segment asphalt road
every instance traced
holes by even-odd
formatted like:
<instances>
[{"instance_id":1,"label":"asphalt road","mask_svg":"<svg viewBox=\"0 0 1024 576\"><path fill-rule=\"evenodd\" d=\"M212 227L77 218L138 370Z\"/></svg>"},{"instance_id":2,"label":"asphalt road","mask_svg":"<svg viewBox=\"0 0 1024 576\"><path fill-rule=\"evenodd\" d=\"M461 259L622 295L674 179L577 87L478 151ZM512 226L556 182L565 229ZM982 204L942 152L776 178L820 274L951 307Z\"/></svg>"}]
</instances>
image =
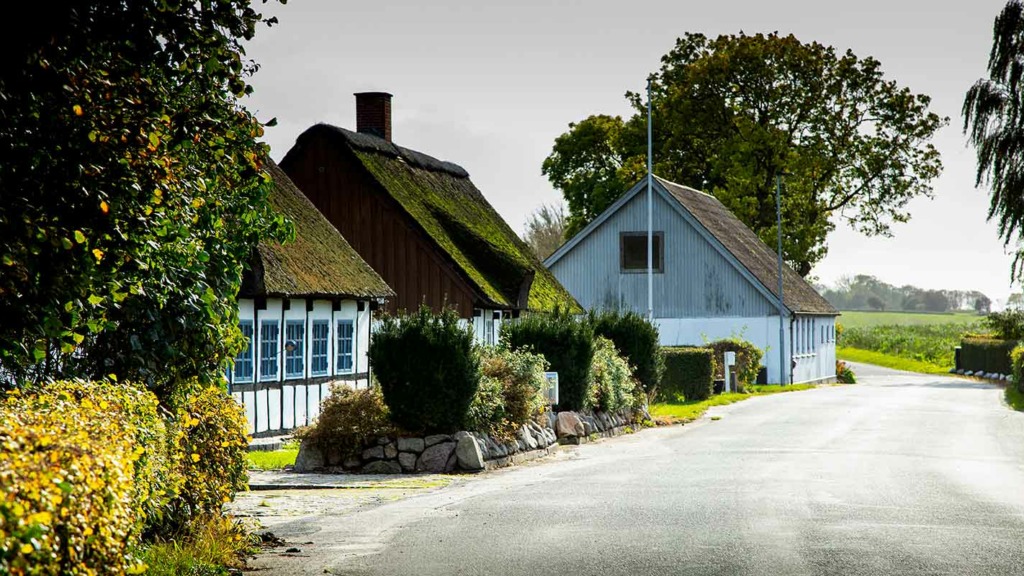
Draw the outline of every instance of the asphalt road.
<instances>
[{"instance_id":1,"label":"asphalt road","mask_svg":"<svg viewBox=\"0 0 1024 576\"><path fill-rule=\"evenodd\" d=\"M303 551L290 556L267 554L255 563L268 574L426 575L435 574L631 574L719 574L768 575L797 574L1024 574L1024 416L1003 405L1001 388L962 379L917 375L857 365L861 384L756 398L714 411L720 420L652 430L574 449L548 462L481 475L432 493L343 515L304 517L276 525L276 531Z\"/></svg>"}]
</instances>

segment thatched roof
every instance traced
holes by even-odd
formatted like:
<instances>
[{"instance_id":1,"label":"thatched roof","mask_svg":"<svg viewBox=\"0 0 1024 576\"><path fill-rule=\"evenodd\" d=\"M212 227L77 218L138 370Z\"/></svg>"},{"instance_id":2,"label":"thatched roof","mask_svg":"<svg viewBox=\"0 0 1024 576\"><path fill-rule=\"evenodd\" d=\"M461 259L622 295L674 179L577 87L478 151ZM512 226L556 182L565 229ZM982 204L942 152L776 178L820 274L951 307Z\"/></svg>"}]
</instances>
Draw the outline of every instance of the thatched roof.
<instances>
[{"instance_id":1,"label":"thatched roof","mask_svg":"<svg viewBox=\"0 0 1024 576\"><path fill-rule=\"evenodd\" d=\"M771 293L778 298L778 273L777 255L759 237L716 198L708 194L655 176L659 183L713 236ZM783 265L783 304L792 311L798 313L833 315L839 312L802 277L787 265Z\"/></svg>"},{"instance_id":2,"label":"thatched roof","mask_svg":"<svg viewBox=\"0 0 1024 576\"><path fill-rule=\"evenodd\" d=\"M295 240L284 243L263 243L258 246L257 254L245 276L240 296L314 297L346 297L360 299L386 298L395 295L380 276L363 260L338 231L305 196L276 164L270 161L267 169L274 185L269 195L269 201L274 210L292 222L295 230Z\"/></svg>"},{"instance_id":3,"label":"thatched roof","mask_svg":"<svg viewBox=\"0 0 1024 576\"><path fill-rule=\"evenodd\" d=\"M462 167L391 143L381 138L319 123L302 136L322 132L347 147L380 185L450 260L468 283L490 304L498 308L546 311L559 306L580 310L575 300L536 257L524 241L511 229L470 180L468 174Z\"/></svg>"}]
</instances>

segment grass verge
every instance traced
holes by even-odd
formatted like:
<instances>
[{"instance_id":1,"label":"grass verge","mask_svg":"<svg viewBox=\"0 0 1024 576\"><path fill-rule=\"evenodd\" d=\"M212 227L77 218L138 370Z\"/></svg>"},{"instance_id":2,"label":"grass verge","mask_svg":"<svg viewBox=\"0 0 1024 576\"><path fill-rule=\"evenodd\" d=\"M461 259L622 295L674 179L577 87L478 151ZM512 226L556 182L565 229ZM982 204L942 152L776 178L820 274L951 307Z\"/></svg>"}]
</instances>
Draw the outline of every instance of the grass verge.
<instances>
[{"instance_id":1,"label":"grass verge","mask_svg":"<svg viewBox=\"0 0 1024 576\"><path fill-rule=\"evenodd\" d=\"M248 465L249 469L258 470L280 470L288 466L294 465L298 452L298 448L297 444L286 444L282 449L271 451L250 451L247 455Z\"/></svg>"},{"instance_id":2,"label":"grass verge","mask_svg":"<svg viewBox=\"0 0 1024 576\"><path fill-rule=\"evenodd\" d=\"M928 362L899 357L873 351L847 347L837 347L837 356L839 360L866 363L906 371L930 374L949 374L949 368Z\"/></svg>"},{"instance_id":3,"label":"grass verge","mask_svg":"<svg viewBox=\"0 0 1024 576\"><path fill-rule=\"evenodd\" d=\"M749 393L737 393L733 392L720 394L703 401L692 401L657 403L650 407L650 414L656 418L666 419L674 423L693 421L700 417L711 407L732 404L753 397L780 393L800 391L815 388L814 384L796 384L792 385L763 385L751 386Z\"/></svg>"},{"instance_id":4,"label":"grass verge","mask_svg":"<svg viewBox=\"0 0 1024 576\"><path fill-rule=\"evenodd\" d=\"M231 518L217 517L201 522L192 534L171 541L151 543L142 547L139 554L149 569L145 572L149 576L226 576L242 568L246 557L255 551L255 539Z\"/></svg>"},{"instance_id":5,"label":"grass verge","mask_svg":"<svg viewBox=\"0 0 1024 576\"><path fill-rule=\"evenodd\" d=\"M1005 399L1008 405L1013 409L1017 411L1024 411L1024 395L1013 383L1009 383L1005 390Z\"/></svg>"}]
</instances>

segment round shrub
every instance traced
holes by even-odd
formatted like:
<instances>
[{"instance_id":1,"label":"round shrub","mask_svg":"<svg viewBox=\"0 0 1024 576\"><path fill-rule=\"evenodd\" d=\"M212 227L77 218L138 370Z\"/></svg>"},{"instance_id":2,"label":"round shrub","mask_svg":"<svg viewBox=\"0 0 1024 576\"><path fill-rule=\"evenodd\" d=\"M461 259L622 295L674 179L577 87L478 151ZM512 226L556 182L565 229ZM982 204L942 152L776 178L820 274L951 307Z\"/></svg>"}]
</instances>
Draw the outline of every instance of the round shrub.
<instances>
[{"instance_id":1,"label":"round shrub","mask_svg":"<svg viewBox=\"0 0 1024 576\"><path fill-rule=\"evenodd\" d=\"M346 456L357 453L372 439L391 434L393 430L388 409L378 386L358 390L344 384L333 384L330 393L321 403L320 414L315 422L310 426L299 429L294 434L296 438L320 445L329 445L338 449Z\"/></svg>"},{"instance_id":2,"label":"round shrub","mask_svg":"<svg viewBox=\"0 0 1024 576\"><path fill-rule=\"evenodd\" d=\"M663 349L665 370L659 395L662 400L671 402L685 399L687 401L700 401L708 399L713 391L713 381L716 363L714 353L710 348L667 347Z\"/></svg>"},{"instance_id":3,"label":"round shrub","mask_svg":"<svg viewBox=\"0 0 1024 576\"><path fill-rule=\"evenodd\" d=\"M169 471L165 428L157 410L157 399L144 389L112 382L56 382L37 392L10 391L0 403L0 486L4 486L4 496L0 501L0 574L110 574L139 573L145 568L130 554L147 519L168 500L168 487L161 485Z\"/></svg>"},{"instance_id":4,"label":"round shrub","mask_svg":"<svg viewBox=\"0 0 1024 576\"><path fill-rule=\"evenodd\" d=\"M235 493L247 487L246 458L249 440L248 425L241 407L225 390L215 386L197 389L184 398L177 410L174 430L178 471L184 480L177 498L172 501L159 529L165 534L177 534L187 530L198 520L204 521L211 516L219 515L223 504L232 501Z\"/></svg>"},{"instance_id":5,"label":"round shrub","mask_svg":"<svg viewBox=\"0 0 1024 576\"><path fill-rule=\"evenodd\" d=\"M425 306L416 313L400 317L385 316L374 335L369 348L369 359L394 423L409 432L452 432L464 427L468 411L480 381L479 360L473 349L472 335L466 327L460 325L457 315L449 309L435 315Z\"/></svg>"},{"instance_id":6,"label":"round shrub","mask_svg":"<svg viewBox=\"0 0 1024 576\"><path fill-rule=\"evenodd\" d=\"M598 313L591 311L590 320L595 334L610 339L621 356L629 363L635 378L639 381L649 398L654 398L664 372L664 365L661 353L660 340L658 328L644 316L635 312L606 311Z\"/></svg>"},{"instance_id":7,"label":"round shrub","mask_svg":"<svg viewBox=\"0 0 1024 576\"><path fill-rule=\"evenodd\" d=\"M746 387L756 383L757 375L760 370L763 351L748 341L736 338L717 340L705 346L713 350L715 357L715 379L724 379L724 369L723 358L726 351L736 352L736 362L732 369L735 373L735 381L737 385L737 391L744 392Z\"/></svg>"},{"instance_id":8,"label":"round shrub","mask_svg":"<svg viewBox=\"0 0 1024 576\"><path fill-rule=\"evenodd\" d=\"M531 314L502 325L501 336L503 343L513 350L525 350L541 354L548 361L550 370L559 373L559 401L558 410L582 410L585 406L591 382L591 365L594 353L594 332L589 322L579 320L562 308L550 314Z\"/></svg>"},{"instance_id":9,"label":"round shrub","mask_svg":"<svg viewBox=\"0 0 1024 576\"><path fill-rule=\"evenodd\" d=\"M629 364L620 356L611 340L598 336L595 340L595 351L591 368L591 378L592 382L587 399L586 407L593 410L607 412L615 412L625 408L636 407L638 400L638 385L633 378Z\"/></svg>"},{"instance_id":10,"label":"round shrub","mask_svg":"<svg viewBox=\"0 0 1024 576\"><path fill-rule=\"evenodd\" d=\"M480 349L481 381L470 408L467 424L469 429L488 433L499 438L511 438L520 427L541 414L546 404L542 392L545 383L544 374L547 363L543 356L523 351L513 351L503 347L487 347Z\"/></svg>"}]
</instances>

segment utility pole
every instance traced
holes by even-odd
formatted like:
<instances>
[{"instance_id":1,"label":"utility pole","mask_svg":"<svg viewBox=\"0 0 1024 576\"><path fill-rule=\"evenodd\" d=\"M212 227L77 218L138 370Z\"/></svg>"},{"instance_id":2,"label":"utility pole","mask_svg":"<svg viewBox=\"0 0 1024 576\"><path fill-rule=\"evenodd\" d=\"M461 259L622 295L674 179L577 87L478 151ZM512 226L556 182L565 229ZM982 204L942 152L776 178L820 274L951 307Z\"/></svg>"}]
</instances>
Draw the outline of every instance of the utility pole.
<instances>
[{"instance_id":1,"label":"utility pole","mask_svg":"<svg viewBox=\"0 0 1024 576\"><path fill-rule=\"evenodd\" d=\"M648 300L648 318L652 323L654 319L653 302L653 187L652 154L652 129L651 78L648 78L647 89L647 95L648 99L647 108L647 190L648 250L648 280L647 284ZM664 253L664 245L661 249Z\"/></svg>"},{"instance_id":2,"label":"utility pole","mask_svg":"<svg viewBox=\"0 0 1024 576\"><path fill-rule=\"evenodd\" d=\"M779 328L779 357L780 365L779 382L784 385L788 383L786 376L787 370L787 366L785 350L785 332L784 327L785 309L783 295L783 269L782 226L781 203L781 175L777 174L776 179L777 188L776 191L778 255L777 254L778 276L778 298Z\"/></svg>"}]
</instances>

